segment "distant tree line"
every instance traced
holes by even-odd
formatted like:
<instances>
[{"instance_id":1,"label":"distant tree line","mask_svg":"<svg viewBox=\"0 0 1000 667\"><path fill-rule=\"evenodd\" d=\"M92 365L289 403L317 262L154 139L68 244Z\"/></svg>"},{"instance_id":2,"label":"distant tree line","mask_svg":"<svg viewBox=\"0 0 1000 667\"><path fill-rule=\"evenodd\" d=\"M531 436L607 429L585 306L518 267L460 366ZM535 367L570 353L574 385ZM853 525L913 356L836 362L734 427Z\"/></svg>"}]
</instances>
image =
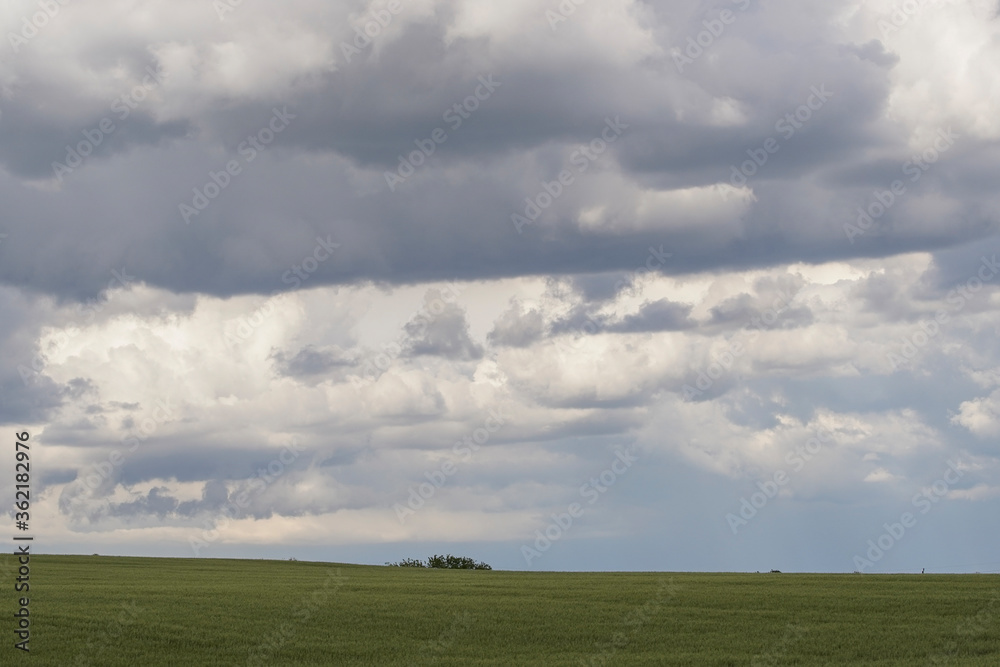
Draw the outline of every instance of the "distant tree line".
<instances>
[{"instance_id":1,"label":"distant tree line","mask_svg":"<svg viewBox=\"0 0 1000 667\"><path fill-rule=\"evenodd\" d=\"M434 555L427 558L426 562L418 559L412 559L408 558L397 562L386 562L386 566L399 567L434 568L445 569L486 570L492 570L491 566L484 562L476 562L473 558L449 555Z\"/></svg>"}]
</instances>

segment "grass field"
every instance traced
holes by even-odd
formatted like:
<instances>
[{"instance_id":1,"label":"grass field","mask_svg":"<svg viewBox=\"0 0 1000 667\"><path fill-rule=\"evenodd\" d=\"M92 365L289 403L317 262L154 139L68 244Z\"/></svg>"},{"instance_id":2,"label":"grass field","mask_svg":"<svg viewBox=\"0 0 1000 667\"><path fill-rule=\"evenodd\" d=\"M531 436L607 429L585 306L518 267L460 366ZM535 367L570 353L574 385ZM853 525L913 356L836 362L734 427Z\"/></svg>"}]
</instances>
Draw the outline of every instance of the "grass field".
<instances>
[{"instance_id":1,"label":"grass field","mask_svg":"<svg viewBox=\"0 0 1000 667\"><path fill-rule=\"evenodd\" d=\"M1000 575L850 575L638 573L543 573L429 570L285 561L170 559L38 555L30 559L31 655L13 648L16 606L11 555L1 561L5 645L0 652L0 664L77 666L240 665L706 665L1000 665Z\"/></svg>"}]
</instances>

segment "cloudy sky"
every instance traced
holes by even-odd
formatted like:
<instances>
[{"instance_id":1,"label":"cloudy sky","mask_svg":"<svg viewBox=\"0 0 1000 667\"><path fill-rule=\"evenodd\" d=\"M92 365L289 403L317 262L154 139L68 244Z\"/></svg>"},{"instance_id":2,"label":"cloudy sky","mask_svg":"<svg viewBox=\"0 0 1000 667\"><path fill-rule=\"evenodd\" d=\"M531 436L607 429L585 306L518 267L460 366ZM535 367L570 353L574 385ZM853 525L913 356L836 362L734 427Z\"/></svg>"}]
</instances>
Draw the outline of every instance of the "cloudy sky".
<instances>
[{"instance_id":1,"label":"cloudy sky","mask_svg":"<svg viewBox=\"0 0 1000 667\"><path fill-rule=\"evenodd\" d=\"M865 1L731 0L288 1L224 0L41 2L18 0L0 8L0 352L0 422L8 433L31 433L32 530L38 550L62 553L287 558L373 563L446 552L472 556L504 569L573 570L998 571L1000 488L1000 238L1000 20L994 0ZM13 455L0 463L2 494L14 497Z\"/></svg>"}]
</instances>

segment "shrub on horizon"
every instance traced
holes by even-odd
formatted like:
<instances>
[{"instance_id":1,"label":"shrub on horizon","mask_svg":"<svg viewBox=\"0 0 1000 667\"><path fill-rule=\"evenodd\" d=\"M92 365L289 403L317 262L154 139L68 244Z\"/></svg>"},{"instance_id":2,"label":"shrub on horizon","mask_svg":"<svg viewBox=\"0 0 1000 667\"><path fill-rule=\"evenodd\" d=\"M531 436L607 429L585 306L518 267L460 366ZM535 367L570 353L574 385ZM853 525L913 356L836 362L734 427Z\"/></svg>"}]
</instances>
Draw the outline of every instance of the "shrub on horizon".
<instances>
[{"instance_id":1,"label":"shrub on horizon","mask_svg":"<svg viewBox=\"0 0 1000 667\"><path fill-rule=\"evenodd\" d=\"M398 562L387 562L385 565L395 567L411 567L445 569L462 569L485 570L492 570L492 567L483 561L476 562L473 558L448 555L436 555L427 558L426 563L417 559L404 559Z\"/></svg>"}]
</instances>

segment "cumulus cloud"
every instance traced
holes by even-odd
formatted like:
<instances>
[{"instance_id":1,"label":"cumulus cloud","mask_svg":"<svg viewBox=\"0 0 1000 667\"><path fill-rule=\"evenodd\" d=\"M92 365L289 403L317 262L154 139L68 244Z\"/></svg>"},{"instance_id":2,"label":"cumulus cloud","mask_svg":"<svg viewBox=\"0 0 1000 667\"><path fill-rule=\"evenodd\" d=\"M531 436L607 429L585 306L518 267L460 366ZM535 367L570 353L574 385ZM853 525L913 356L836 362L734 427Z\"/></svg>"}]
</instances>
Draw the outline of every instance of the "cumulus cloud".
<instances>
[{"instance_id":1,"label":"cumulus cloud","mask_svg":"<svg viewBox=\"0 0 1000 667\"><path fill-rule=\"evenodd\" d=\"M470 361L482 357L483 352L482 347L471 339L464 311L454 303L442 303L440 292L432 290L425 297L425 310L430 316L419 315L404 327L407 334L406 347L407 353L412 356L429 355L460 361ZM439 312L433 312L436 304L440 304Z\"/></svg>"},{"instance_id":2,"label":"cumulus cloud","mask_svg":"<svg viewBox=\"0 0 1000 667\"><path fill-rule=\"evenodd\" d=\"M536 308L526 312L519 301L513 300L510 306L496 322L488 337L490 343L497 346L526 347L541 339L544 333L544 321L541 313Z\"/></svg>"},{"instance_id":3,"label":"cumulus cloud","mask_svg":"<svg viewBox=\"0 0 1000 667\"><path fill-rule=\"evenodd\" d=\"M994 437L1000 433L1000 391L995 391L987 396L978 398L963 402L959 405L958 414L952 417L952 422L964 427L981 438Z\"/></svg>"},{"instance_id":4,"label":"cumulus cloud","mask_svg":"<svg viewBox=\"0 0 1000 667\"><path fill-rule=\"evenodd\" d=\"M674 303L665 298L657 301L644 303L638 313L628 315L619 323L610 328L615 331L628 332L673 331L693 328L696 324L689 316L693 306L686 304Z\"/></svg>"}]
</instances>

